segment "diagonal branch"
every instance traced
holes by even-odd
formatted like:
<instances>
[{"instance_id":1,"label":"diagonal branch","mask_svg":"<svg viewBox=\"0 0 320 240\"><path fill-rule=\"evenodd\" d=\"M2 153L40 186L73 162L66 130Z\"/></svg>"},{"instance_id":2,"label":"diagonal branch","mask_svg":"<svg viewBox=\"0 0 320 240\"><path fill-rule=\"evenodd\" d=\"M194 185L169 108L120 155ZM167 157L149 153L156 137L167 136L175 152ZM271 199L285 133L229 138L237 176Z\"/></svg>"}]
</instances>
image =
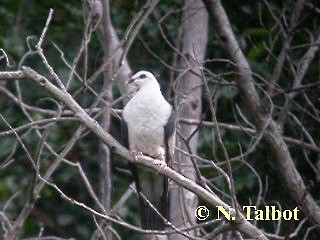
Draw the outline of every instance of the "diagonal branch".
<instances>
[{"instance_id":1,"label":"diagonal branch","mask_svg":"<svg viewBox=\"0 0 320 240\"><path fill-rule=\"evenodd\" d=\"M281 182L283 182L289 193L292 198L312 223L320 224L320 209L311 195L306 191L306 187L300 174L297 170L291 156L287 145L285 142L278 125L273 119L269 119L268 113L264 111L263 107L254 85L254 81L251 68L246 58L241 50L233 32L225 11L220 1L216 0L203 0L209 13L211 14L212 22L214 25L219 37L220 43L227 55L235 62L235 66L237 73L236 81L240 94L244 100L245 106L252 116L255 122L256 128L261 131L269 120L269 124L264 132L263 138L270 149L273 156L271 159L281 174L278 175Z\"/></svg>"}]
</instances>

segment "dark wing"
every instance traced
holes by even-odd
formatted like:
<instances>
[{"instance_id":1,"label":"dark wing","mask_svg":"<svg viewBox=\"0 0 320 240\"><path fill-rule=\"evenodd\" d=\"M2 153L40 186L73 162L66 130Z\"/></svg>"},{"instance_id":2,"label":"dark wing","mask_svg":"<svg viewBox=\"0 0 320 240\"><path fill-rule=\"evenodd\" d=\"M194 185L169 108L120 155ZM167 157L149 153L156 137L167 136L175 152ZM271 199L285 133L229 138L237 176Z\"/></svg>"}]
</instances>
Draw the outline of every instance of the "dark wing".
<instances>
[{"instance_id":1,"label":"dark wing","mask_svg":"<svg viewBox=\"0 0 320 240\"><path fill-rule=\"evenodd\" d=\"M170 156L170 154L168 142L170 138L171 138L175 131L176 125L176 114L172 107L171 113L165 126L164 127L164 141L166 158L166 162L171 168L171 163L173 156Z\"/></svg>"},{"instance_id":2,"label":"dark wing","mask_svg":"<svg viewBox=\"0 0 320 240\"><path fill-rule=\"evenodd\" d=\"M121 124L121 132L122 142L123 146L127 148L128 149L129 149L128 128L127 124L124 119L122 119Z\"/></svg>"}]
</instances>

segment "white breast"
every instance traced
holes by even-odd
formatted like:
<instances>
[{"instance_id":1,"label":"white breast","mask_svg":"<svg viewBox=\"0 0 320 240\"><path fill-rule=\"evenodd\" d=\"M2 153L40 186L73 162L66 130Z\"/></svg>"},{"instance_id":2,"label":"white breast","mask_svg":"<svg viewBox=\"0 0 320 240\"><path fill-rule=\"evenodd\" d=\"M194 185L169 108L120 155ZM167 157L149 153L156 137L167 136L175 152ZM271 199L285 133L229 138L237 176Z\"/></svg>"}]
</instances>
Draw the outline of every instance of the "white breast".
<instances>
[{"instance_id":1,"label":"white breast","mask_svg":"<svg viewBox=\"0 0 320 240\"><path fill-rule=\"evenodd\" d=\"M123 111L123 117L128 126L129 148L132 150L140 151L145 154L152 156L157 157L164 145L164 127L171 113L171 106L164 98L161 93L160 89L141 89L127 104Z\"/></svg>"}]
</instances>

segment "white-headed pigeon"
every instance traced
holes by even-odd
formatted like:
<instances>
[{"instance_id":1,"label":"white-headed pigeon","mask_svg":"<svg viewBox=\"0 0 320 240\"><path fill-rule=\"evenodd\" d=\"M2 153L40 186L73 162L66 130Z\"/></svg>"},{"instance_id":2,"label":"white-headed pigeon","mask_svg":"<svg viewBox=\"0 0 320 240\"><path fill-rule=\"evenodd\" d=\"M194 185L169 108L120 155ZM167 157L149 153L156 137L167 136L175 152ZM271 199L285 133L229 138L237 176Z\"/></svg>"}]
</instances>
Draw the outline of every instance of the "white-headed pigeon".
<instances>
[{"instance_id":1,"label":"white-headed pigeon","mask_svg":"<svg viewBox=\"0 0 320 240\"><path fill-rule=\"evenodd\" d=\"M141 154L157 159L159 166L159 171L166 164L170 166L170 162L174 153L175 135L175 113L172 106L167 102L161 92L160 86L153 74L147 71L139 71L127 82L135 84L138 89L137 92L124 108L122 122L122 136L125 145L135 157ZM165 228L165 224L159 215L150 206L142 195L156 208L163 217L168 218L169 205L168 190L168 179L165 177L153 171L142 166L137 166L131 164L133 177L136 183L136 187L139 197L141 216L141 224L143 229L162 230Z\"/></svg>"}]
</instances>

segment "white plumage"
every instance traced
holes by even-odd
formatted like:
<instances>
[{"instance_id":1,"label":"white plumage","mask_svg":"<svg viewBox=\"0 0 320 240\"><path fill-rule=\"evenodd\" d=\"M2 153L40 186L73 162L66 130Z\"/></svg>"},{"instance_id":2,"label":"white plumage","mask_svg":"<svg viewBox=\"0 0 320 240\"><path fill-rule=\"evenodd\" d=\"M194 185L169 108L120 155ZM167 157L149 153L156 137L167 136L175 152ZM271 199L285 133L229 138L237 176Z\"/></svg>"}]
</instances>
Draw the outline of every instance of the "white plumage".
<instances>
[{"instance_id":1,"label":"white plumage","mask_svg":"<svg viewBox=\"0 0 320 240\"><path fill-rule=\"evenodd\" d=\"M152 157L159 158L161 154L164 154L164 127L167 123L172 111L172 107L165 99L160 91L160 87L156 79L153 76L148 78L144 84L139 89L135 96L127 104L123 111L123 117L128 126L129 149L136 151L140 151L144 154L148 155ZM171 153L173 150L173 142L170 143ZM140 75L145 71L137 73Z\"/></svg>"},{"instance_id":2,"label":"white plumage","mask_svg":"<svg viewBox=\"0 0 320 240\"><path fill-rule=\"evenodd\" d=\"M137 85L138 91L127 104L123 111L123 134L126 147L132 152L140 152L144 154L168 163L174 152L175 130L175 125L174 112L172 106L166 101L161 92L160 87L158 82L152 73L145 71L139 71L128 81ZM155 206L160 213L166 217L168 216L168 179L145 168L140 166L138 167L132 166L132 171L140 197L140 203L142 223L142 227L148 229L164 229L164 224L160 217L148 206L141 196L141 193Z\"/></svg>"}]
</instances>

